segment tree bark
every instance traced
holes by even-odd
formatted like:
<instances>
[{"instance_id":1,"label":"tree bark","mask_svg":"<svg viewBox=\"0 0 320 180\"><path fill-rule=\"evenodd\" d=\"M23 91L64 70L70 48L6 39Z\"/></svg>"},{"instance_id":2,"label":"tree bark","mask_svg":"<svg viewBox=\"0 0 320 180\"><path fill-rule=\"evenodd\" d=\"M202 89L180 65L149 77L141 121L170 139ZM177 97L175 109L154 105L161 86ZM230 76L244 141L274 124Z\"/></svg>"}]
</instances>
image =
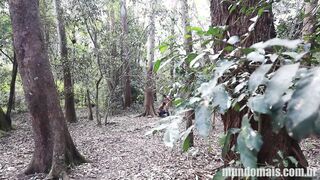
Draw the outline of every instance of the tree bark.
<instances>
[{"instance_id":1,"label":"tree bark","mask_svg":"<svg viewBox=\"0 0 320 180\"><path fill-rule=\"evenodd\" d=\"M188 54L192 53L193 49L192 37L192 33L189 29L190 25L190 20L188 11L189 9L188 2L187 0L183 0L181 1L182 5L182 20L184 28L184 48L187 54ZM190 110L185 113L186 127L186 129L190 128L193 124L193 120L195 119L195 114L194 110ZM189 88L190 88L195 77L193 73L190 78L184 78L187 79L187 83ZM192 130L188 136L188 137L190 140L190 146L193 146L194 144L194 139L193 132ZM189 69L189 64L186 64L185 68L188 69ZM190 98L191 94L187 94L188 98Z\"/></svg>"},{"instance_id":2,"label":"tree bark","mask_svg":"<svg viewBox=\"0 0 320 180\"><path fill-rule=\"evenodd\" d=\"M314 43L314 38L311 37L313 33L315 33L317 27L316 25L317 21L316 16L318 5L318 0L310 0L310 1L305 3L304 12L305 15L303 21L302 35L304 39L308 42L312 44Z\"/></svg>"},{"instance_id":3,"label":"tree bark","mask_svg":"<svg viewBox=\"0 0 320 180\"><path fill-rule=\"evenodd\" d=\"M57 26L58 34L60 45L59 44L60 49L60 53L63 70L64 86L65 112L65 116L67 120L67 121L72 123L77 122L76 112L75 109L74 94L73 90L72 77L70 69L70 63L68 59L68 54L67 41L65 29L65 25L63 15L64 14L63 9L62 9L60 0L55 0L55 4L57 20Z\"/></svg>"},{"instance_id":4,"label":"tree bark","mask_svg":"<svg viewBox=\"0 0 320 180\"><path fill-rule=\"evenodd\" d=\"M0 130L4 131L8 131L11 130L11 127L8 123L6 115L1 107L0 108Z\"/></svg>"},{"instance_id":5,"label":"tree bark","mask_svg":"<svg viewBox=\"0 0 320 180\"><path fill-rule=\"evenodd\" d=\"M123 51L121 52L123 53L122 55L125 62L124 63L124 75L125 73L124 80L124 91L123 89L124 95L124 108L127 108L131 106L132 100L131 90L130 70L130 65L129 54L128 45L126 41L124 41L128 39L128 28L127 15L126 0L121 0L121 6L120 11L122 26L122 35L123 39L122 44Z\"/></svg>"},{"instance_id":6,"label":"tree bark","mask_svg":"<svg viewBox=\"0 0 320 180\"><path fill-rule=\"evenodd\" d=\"M12 126L11 115L12 110L14 106L15 92L15 87L17 75L18 70L18 66L15 53L14 52L13 62L12 66L13 66L12 72L12 76L10 84L10 90L8 104L7 106L6 119L7 122L11 129Z\"/></svg>"},{"instance_id":7,"label":"tree bark","mask_svg":"<svg viewBox=\"0 0 320 180\"><path fill-rule=\"evenodd\" d=\"M258 162L260 165L264 164L275 165L273 159L277 157L277 152L282 151L285 157L292 156L296 158L299 162L299 167L307 167L307 162L297 142L288 136L284 129L277 134L272 131L271 121L270 117L263 115L262 118L261 129L262 129L261 133L264 143L258 155ZM235 35L240 37L248 32L248 27L253 23L249 20L256 15L256 12L250 15L252 16L241 13L240 9L247 7L256 7L260 1L258 0L244 0L230 15L228 8L231 5L230 2L218 0L211 0L211 8L212 26L222 26L227 25L227 29L231 37ZM254 30L245 38L241 38L242 46L247 47L254 43L267 40L276 36L273 21L273 14L272 14L271 8L260 16ZM247 110L243 110L239 112L229 109L222 117L225 132L231 128L240 128L241 126L242 117L246 114ZM226 165L231 161L239 157L230 150L227 156L223 157ZM233 136L229 148L230 149L235 145L237 136ZM225 44L216 44L214 48L216 50L221 50ZM258 130L258 126L252 123L254 129Z\"/></svg>"},{"instance_id":8,"label":"tree bark","mask_svg":"<svg viewBox=\"0 0 320 180\"><path fill-rule=\"evenodd\" d=\"M25 172L26 174L37 173L46 173L50 171L49 178L58 178L64 172L68 165L77 165L86 161L76 149L69 132L67 126L62 110L59 103L58 94L49 62L48 54L45 45L40 21L39 10L39 0L10 0L9 5L13 28L14 44L19 70L22 80L26 101L31 115L32 125L34 135L35 147L32 160Z\"/></svg>"},{"instance_id":9,"label":"tree bark","mask_svg":"<svg viewBox=\"0 0 320 180\"><path fill-rule=\"evenodd\" d=\"M88 118L89 120L93 120L93 114L91 101L89 88L88 90L87 88L86 94L87 100L88 110L89 110L88 114Z\"/></svg>"},{"instance_id":10,"label":"tree bark","mask_svg":"<svg viewBox=\"0 0 320 180\"><path fill-rule=\"evenodd\" d=\"M97 125L100 126L102 125L101 120L99 106L99 87L103 77L101 76L96 83L96 95L95 99L96 97L95 101L96 105L95 103L96 111L96 115Z\"/></svg>"},{"instance_id":11,"label":"tree bark","mask_svg":"<svg viewBox=\"0 0 320 180\"><path fill-rule=\"evenodd\" d=\"M154 108L154 97L155 85L153 71L155 42L155 7L156 2L151 2L152 4L152 11L149 18L149 30L147 55L148 63L147 75L146 79L145 94L145 98L144 105L145 111L142 116L149 116L153 117L157 114Z\"/></svg>"}]
</instances>

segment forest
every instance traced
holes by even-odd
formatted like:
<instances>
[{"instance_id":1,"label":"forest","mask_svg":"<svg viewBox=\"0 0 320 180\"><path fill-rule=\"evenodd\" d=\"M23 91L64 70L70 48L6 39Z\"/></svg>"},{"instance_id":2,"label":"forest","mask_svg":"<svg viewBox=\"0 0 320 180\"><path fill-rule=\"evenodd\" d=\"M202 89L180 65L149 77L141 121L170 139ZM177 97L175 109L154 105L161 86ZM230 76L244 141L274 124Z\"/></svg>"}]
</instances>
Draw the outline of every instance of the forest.
<instances>
[{"instance_id":1,"label":"forest","mask_svg":"<svg viewBox=\"0 0 320 180\"><path fill-rule=\"evenodd\" d=\"M72 179L77 180L108 179L184 179L188 180L263 179L320 179L320 2L316 0L66 0L0 0L0 180Z\"/></svg>"}]
</instances>

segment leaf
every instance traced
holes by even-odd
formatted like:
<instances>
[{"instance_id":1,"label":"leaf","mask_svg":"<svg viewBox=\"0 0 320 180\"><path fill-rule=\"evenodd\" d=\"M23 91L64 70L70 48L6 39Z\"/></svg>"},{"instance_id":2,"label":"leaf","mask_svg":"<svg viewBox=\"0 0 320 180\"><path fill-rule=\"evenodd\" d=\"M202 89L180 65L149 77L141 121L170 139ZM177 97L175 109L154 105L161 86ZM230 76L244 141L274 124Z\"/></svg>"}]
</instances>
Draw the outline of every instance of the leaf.
<instances>
[{"instance_id":1,"label":"leaf","mask_svg":"<svg viewBox=\"0 0 320 180\"><path fill-rule=\"evenodd\" d=\"M289 156L287 157L291 162L292 163L296 166L294 167L298 167L298 163L299 163L296 159L296 158L292 156Z\"/></svg>"},{"instance_id":2,"label":"leaf","mask_svg":"<svg viewBox=\"0 0 320 180\"><path fill-rule=\"evenodd\" d=\"M289 56L295 60L296 61L298 61L304 57L307 53L307 52L300 53L292 52L284 52L281 54Z\"/></svg>"},{"instance_id":3,"label":"leaf","mask_svg":"<svg viewBox=\"0 0 320 180\"><path fill-rule=\"evenodd\" d=\"M180 123L182 121L182 117L180 116L170 116L163 118L157 122L156 126L150 130L145 133L145 136L152 135L150 134L155 134L156 132L161 131L168 128L172 123Z\"/></svg>"},{"instance_id":4,"label":"leaf","mask_svg":"<svg viewBox=\"0 0 320 180\"><path fill-rule=\"evenodd\" d=\"M198 89L198 90L201 94L201 96L203 99L210 100L212 97L214 89L217 84L218 79L223 75L225 71L229 69L234 63L235 62L224 60L217 62L217 66L214 73L215 74L213 80L212 78L209 82L203 83L202 83Z\"/></svg>"},{"instance_id":5,"label":"leaf","mask_svg":"<svg viewBox=\"0 0 320 180\"><path fill-rule=\"evenodd\" d=\"M192 68L194 67L195 63L205 56L206 54L207 53L202 53L198 55L190 62L189 67Z\"/></svg>"},{"instance_id":6,"label":"leaf","mask_svg":"<svg viewBox=\"0 0 320 180\"><path fill-rule=\"evenodd\" d=\"M171 123L167 128L164 134L163 140L164 138L164 144L167 146L172 148L173 147L175 142L179 139L179 129L178 122L175 121Z\"/></svg>"},{"instance_id":7,"label":"leaf","mask_svg":"<svg viewBox=\"0 0 320 180\"><path fill-rule=\"evenodd\" d=\"M234 47L230 45L228 45L223 49L227 52L232 52L234 49Z\"/></svg>"},{"instance_id":8,"label":"leaf","mask_svg":"<svg viewBox=\"0 0 320 180\"><path fill-rule=\"evenodd\" d=\"M247 115L243 117L241 130L238 136L237 141L237 150L240 154L240 158L242 163L245 168L256 168L257 166L257 155L262 145L263 144L261 135L251 128L250 120L249 120Z\"/></svg>"},{"instance_id":9,"label":"leaf","mask_svg":"<svg viewBox=\"0 0 320 180\"><path fill-rule=\"evenodd\" d=\"M171 57L173 58L169 58L168 60L161 64L157 71L157 72L162 69L163 69L163 66L164 68L167 64L171 64L169 63L176 57Z\"/></svg>"},{"instance_id":10,"label":"leaf","mask_svg":"<svg viewBox=\"0 0 320 180\"><path fill-rule=\"evenodd\" d=\"M231 99L223 84L219 84L221 85L216 86L213 91L213 98L212 103L213 107L219 106L219 112L222 113L226 112L230 107L231 105Z\"/></svg>"},{"instance_id":11,"label":"leaf","mask_svg":"<svg viewBox=\"0 0 320 180\"><path fill-rule=\"evenodd\" d=\"M160 59L156 60L156 62L154 64L154 65L153 69L156 74L157 72L158 71L161 64L161 59Z\"/></svg>"},{"instance_id":12,"label":"leaf","mask_svg":"<svg viewBox=\"0 0 320 180\"><path fill-rule=\"evenodd\" d=\"M189 27L190 32L191 31L202 32L203 31L201 27Z\"/></svg>"},{"instance_id":13,"label":"leaf","mask_svg":"<svg viewBox=\"0 0 320 180\"><path fill-rule=\"evenodd\" d=\"M213 91L217 83L218 79L218 78L215 77L208 82L202 83L198 89L198 90L201 94L201 96L202 98L207 100L211 99Z\"/></svg>"},{"instance_id":14,"label":"leaf","mask_svg":"<svg viewBox=\"0 0 320 180\"><path fill-rule=\"evenodd\" d=\"M279 110L274 111L276 112L271 112L272 121L272 125L273 131L277 133L284 127L285 123L286 115L282 110L283 109L279 109Z\"/></svg>"},{"instance_id":15,"label":"leaf","mask_svg":"<svg viewBox=\"0 0 320 180\"><path fill-rule=\"evenodd\" d=\"M248 107L254 112L264 114L269 114L270 112L270 110L268 104L265 103L265 99L264 95L259 95L249 98L248 103Z\"/></svg>"},{"instance_id":16,"label":"leaf","mask_svg":"<svg viewBox=\"0 0 320 180\"><path fill-rule=\"evenodd\" d=\"M190 64L192 60L193 60L199 55L196 53L191 53L189 54L188 54L185 60L187 64Z\"/></svg>"},{"instance_id":17,"label":"leaf","mask_svg":"<svg viewBox=\"0 0 320 180\"><path fill-rule=\"evenodd\" d=\"M219 27L210 27L208 31L205 33L208 35L219 37L221 36L224 30L223 28Z\"/></svg>"},{"instance_id":18,"label":"leaf","mask_svg":"<svg viewBox=\"0 0 320 180\"><path fill-rule=\"evenodd\" d=\"M320 82L320 68L315 68L300 80L298 81L296 89L293 94L291 99L288 104L287 117L286 122L286 126L287 130L291 136L298 140L305 138L314 133L320 134L320 120L319 116L320 100L320 90L319 86Z\"/></svg>"},{"instance_id":19,"label":"leaf","mask_svg":"<svg viewBox=\"0 0 320 180\"><path fill-rule=\"evenodd\" d=\"M227 42L228 43L232 45L233 45L239 42L240 40L241 39L237 36L232 36L232 38L231 36Z\"/></svg>"},{"instance_id":20,"label":"leaf","mask_svg":"<svg viewBox=\"0 0 320 180\"><path fill-rule=\"evenodd\" d=\"M169 47L170 46L166 43L162 43L159 47L160 52L163 53L167 51Z\"/></svg>"},{"instance_id":21,"label":"leaf","mask_svg":"<svg viewBox=\"0 0 320 180\"><path fill-rule=\"evenodd\" d=\"M285 93L292 83L292 81L294 78L298 70L300 64L296 62L296 64L289 65L285 65L279 68L275 73L271 79L267 84L267 88L265 94L265 101L268 105L269 107L273 108L280 100L284 93Z\"/></svg>"},{"instance_id":22,"label":"leaf","mask_svg":"<svg viewBox=\"0 0 320 180\"><path fill-rule=\"evenodd\" d=\"M266 64L262 65L254 71L251 75L249 79L248 86L249 86L248 89L250 93L252 93L257 89L259 85L263 83L263 82L266 78L265 79L265 74L269 71L272 66L272 64Z\"/></svg>"},{"instance_id":23,"label":"leaf","mask_svg":"<svg viewBox=\"0 0 320 180\"><path fill-rule=\"evenodd\" d=\"M203 104L196 108L195 113L195 126L201 136L206 137L208 136L212 128L211 121L211 116L212 112L209 110L208 105Z\"/></svg>"},{"instance_id":24,"label":"leaf","mask_svg":"<svg viewBox=\"0 0 320 180\"><path fill-rule=\"evenodd\" d=\"M176 107L182 104L184 100L181 98L176 98L173 102L173 103Z\"/></svg>"},{"instance_id":25,"label":"leaf","mask_svg":"<svg viewBox=\"0 0 320 180\"><path fill-rule=\"evenodd\" d=\"M188 150L191 146L191 140L189 135L192 131L194 127L194 125L190 127L183 133L183 142L182 146L183 152L189 151Z\"/></svg>"},{"instance_id":26,"label":"leaf","mask_svg":"<svg viewBox=\"0 0 320 180\"><path fill-rule=\"evenodd\" d=\"M250 61L257 62L264 62L265 60L265 56L256 51L254 51L252 52L247 55L247 59Z\"/></svg>"},{"instance_id":27,"label":"leaf","mask_svg":"<svg viewBox=\"0 0 320 180\"><path fill-rule=\"evenodd\" d=\"M298 39L299 40L291 40L285 39L273 38L275 39L271 39L265 42L260 42L252 45L251 47L257 49L264 49L273 46L280 46L285 47L291 49L296 49L299 45L303 43L303 41Z\"/></svg>"},{"instance_id":28,"label":"leaf","mask_svg":"<svg viewBox=\"0 0 320 180\"><path fill-rule=\"evenodd\" d=\"M215 70L215 74L214 72L215 76L217 76L219 79L223 74L226 70L228 70L233 64L234 66L234 62L233 61L223 60L218 62L217 61L217 66Z\"/></svg>"},{"instance_id":29,"label":"leaf","mask_svg":"<svg viewBox=\"0 0 320 180\"><path fill-rule=\"evenodd\" d=\"M229 145L230 147L231 136L236 134L240 132L240 129L238 128L230 128L232 129L228 129L223 145L222 152L222 157L226 157L227 154L230 149Z\"/></svg>"}]
</instances>

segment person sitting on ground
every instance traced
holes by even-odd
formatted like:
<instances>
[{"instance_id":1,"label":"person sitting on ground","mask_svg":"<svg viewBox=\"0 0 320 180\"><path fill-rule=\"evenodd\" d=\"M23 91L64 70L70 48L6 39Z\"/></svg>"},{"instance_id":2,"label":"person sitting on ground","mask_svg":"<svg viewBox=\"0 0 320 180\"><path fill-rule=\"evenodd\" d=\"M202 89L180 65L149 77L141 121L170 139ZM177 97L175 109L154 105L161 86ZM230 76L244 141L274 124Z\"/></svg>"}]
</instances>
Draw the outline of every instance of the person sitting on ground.
<instances>
[{"instance_id":1,"label":"person sitting on ground","mask_svg":"<svg viewBox=\"0 0 320 180\"><path fill-rule=\"evenodd\" d=\"M165 110L166 103L164 102L163 101L161 105L158 109L158 113L159 117L165 117L166 115L167 114L168 114Z\"/></svg>"}]
</instances>

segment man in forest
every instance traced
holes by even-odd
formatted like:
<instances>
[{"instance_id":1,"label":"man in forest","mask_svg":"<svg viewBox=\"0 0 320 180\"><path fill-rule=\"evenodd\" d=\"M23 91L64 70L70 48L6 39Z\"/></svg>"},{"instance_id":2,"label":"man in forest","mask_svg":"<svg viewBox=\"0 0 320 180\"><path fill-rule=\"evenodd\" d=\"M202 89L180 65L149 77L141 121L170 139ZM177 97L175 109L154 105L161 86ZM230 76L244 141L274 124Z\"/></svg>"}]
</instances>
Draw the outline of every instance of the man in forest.
<instances>
[{"instance_id":1,"label":"man in forest","mask_svg":"<svg viewBox=\"0 0 320 180\"><path fill-rule=\"evenodd\" d=\"M168 116L170 115L169 110L171 104L172 98L170 96L164 95L163 94L163 99L161 104L159 108L158 109L158 113L159 117L163 117Z\"/></svg>"}]
</instances>

